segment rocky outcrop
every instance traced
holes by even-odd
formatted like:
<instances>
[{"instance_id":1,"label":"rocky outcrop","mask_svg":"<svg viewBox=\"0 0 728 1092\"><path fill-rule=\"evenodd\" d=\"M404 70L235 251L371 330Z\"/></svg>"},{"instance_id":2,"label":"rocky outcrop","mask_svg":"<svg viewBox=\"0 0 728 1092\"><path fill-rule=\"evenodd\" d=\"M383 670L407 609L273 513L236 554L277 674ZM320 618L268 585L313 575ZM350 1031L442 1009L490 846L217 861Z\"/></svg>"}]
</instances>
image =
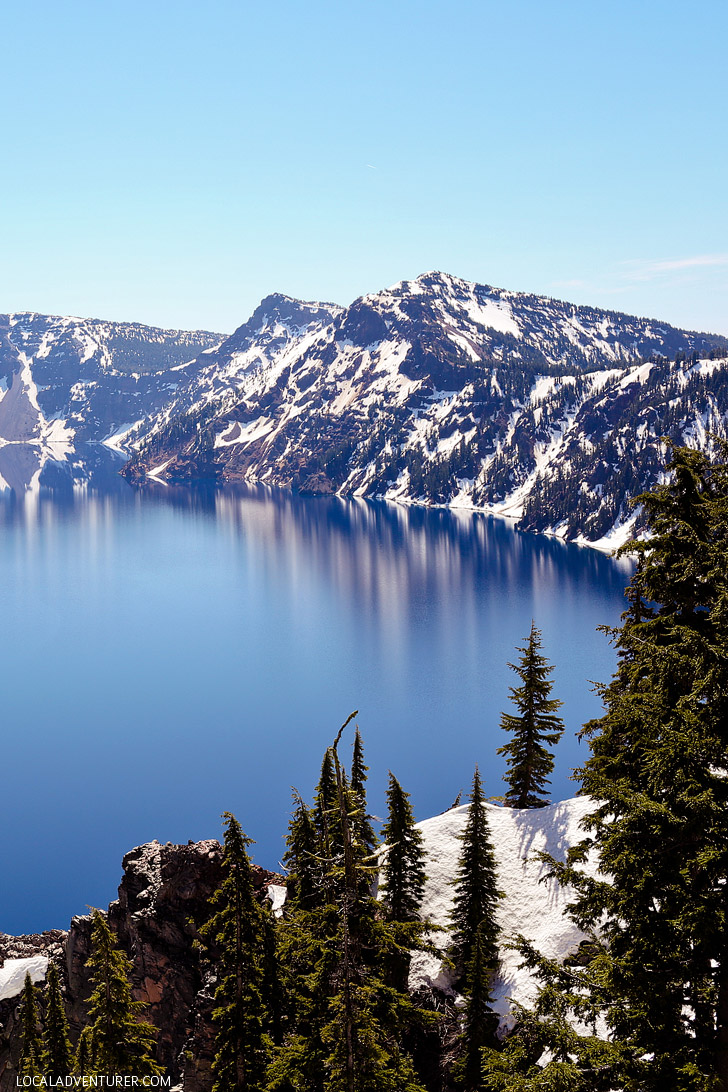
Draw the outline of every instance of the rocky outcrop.
<instances>
[{"instance_id":1,"label":"rocky outcrop","mask_svg":"<svg viewBox=\"0 0 728 1092\"><path fill-rule=\"evenodd\" d=\"M189 1092L202 1092L211 1086L210 1069L213 1052L212 1014L214 986L213 969L196 943L199 926L210 916L209 900L222 879L222 848L216 840L180 845L151 843L135 848L124 857L119 898L108 907L108 920L133 963L132 984L135 997L148 1003L147 1017L158 1029L157 1054L175 1084L182 1081ZM14 937L0 935L1 961L43 955L55 961L60 971L74 1043L86 1019L86 1003L92 989L85 963L90 953L91 916L74 917L68 932L55 931L36 936ZM18 1018L20 995L0 1001L0 1092L8 1092L14 1088L20 1041ZM254 884L262 899L267 896L269 884L282 882L281 877L253 865Z\"/></svg>"}]
</instances>

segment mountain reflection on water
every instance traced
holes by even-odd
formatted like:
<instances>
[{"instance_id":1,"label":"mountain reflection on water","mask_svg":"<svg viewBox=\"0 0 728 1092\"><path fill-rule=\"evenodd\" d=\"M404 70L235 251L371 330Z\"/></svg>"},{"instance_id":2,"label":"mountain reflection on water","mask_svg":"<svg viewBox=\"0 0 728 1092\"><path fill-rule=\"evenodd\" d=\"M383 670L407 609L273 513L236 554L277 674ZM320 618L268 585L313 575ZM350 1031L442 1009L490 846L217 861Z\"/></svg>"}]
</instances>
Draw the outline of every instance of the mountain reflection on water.
<instances>
[{"instance_id":1,"label":"mountain reflection on water","mask_svg":"<svg viewBox=\"0 0 728 1092\"><path fill-rule=\"evenodd\" d=\"M0 447L1 655L8 681L2 716L8 765L18 775L2 798L3 824L22 814L18 837L0 847L0 870L5 879L0 905L0 930L15 932L66 925L70 914L113 898L122 852L150 838L177 841L218 836L220 811L232 809L257 843L256 860L277 867L289 809L289 785L310 796L323 750L349 712L356 707L370 765L371 809L381 816L387 768L398 774L421 818L446 808L480 763L489 795L502 791L499 720L514 678L506 665L534 619L541 629L567 725L554 776L554 798L571 795L570 769L586 756L573 733L600 709L587 680L609 678L615 659L598 626L618 619L631 564L548 538L519 533L506 521L478 514L333 498L305 498L260 486L129 486L118 473L124 458L100 445L52 455L21 444Z\"/></svg>"}]
</instances>

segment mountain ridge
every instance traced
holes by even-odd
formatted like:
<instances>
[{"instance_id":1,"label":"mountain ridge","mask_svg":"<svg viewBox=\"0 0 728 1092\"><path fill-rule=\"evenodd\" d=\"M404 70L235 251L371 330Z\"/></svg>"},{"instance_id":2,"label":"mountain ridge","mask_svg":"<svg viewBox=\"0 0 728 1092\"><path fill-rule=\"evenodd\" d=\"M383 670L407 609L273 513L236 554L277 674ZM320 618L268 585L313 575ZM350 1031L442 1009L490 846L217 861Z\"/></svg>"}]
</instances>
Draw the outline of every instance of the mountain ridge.
<instances>
[{"instance_id":1,"label":"mountain ridge","mask_svg":"<svg viewBox=\"0 0 728 1092\"><path fill-rule=\"evenodd\" d=\"M284 353L269 355L259 368L239 369L236 390L190 392L182 414L173 405L132 439L133 456L124 473L132 479L258 481L314 494L327 493L477 509L517 517L524 528L609 547L629 520L629 499L654 482L660 460L659 435L680 439L700 431L692 420L671 428L669 405L652 417L648 460L637 442L641 472L611 491L604 488L625 452L614 453L604 439L626 428L636 389L616 403L623 417L614 420L614 404L605 413L604 389L621 385L628 391L647 358L657 368L647 387L669 366L669 357L702 359L726 349L728 338L679 330L662 322L481 285L435 271L358 298L347 308L331 309L328 323L310 324L302 337L288 340ZM591 509L579 495L584 470L575 453L598 450L598 466L589 468ZM701 390L698 411L723 430L728 400L720 389L720 405L707 407ZM219 349L234 358L236 351L229 338ZM554 490L566 478L570 489ZM710 373L707 386L721 385Z\"/></svg>"},{"instance_id":2,"label":"mountain ridge","mask_svg":"<svg viewBox=\"0 0 728 1092\"><path fill-rule=\"evenodd\" d=\"M230 336L21 312L0 316L0 442L72 446L87 441L104 443L131 456L122 473L130 481L255 481L312 494L335 494L477 510L514 517L522 528L609 549L640 529L640 514L632 512L631 499L659 480L664 452L661 437L708 448L725 433L728 399L727 337L677 329L664 322L472 282L433 270L357 299L347 307L271 293Z\"/></svg>"}]
</instances>

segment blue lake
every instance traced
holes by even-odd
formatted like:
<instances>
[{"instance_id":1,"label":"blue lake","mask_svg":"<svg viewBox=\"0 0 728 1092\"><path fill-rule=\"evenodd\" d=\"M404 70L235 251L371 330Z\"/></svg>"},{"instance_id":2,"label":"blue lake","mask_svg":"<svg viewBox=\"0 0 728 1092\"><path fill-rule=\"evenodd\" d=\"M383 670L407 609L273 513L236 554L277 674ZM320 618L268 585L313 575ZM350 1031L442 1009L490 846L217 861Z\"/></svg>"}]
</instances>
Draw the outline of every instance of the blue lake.
<instances>
[{"instance_id":1,"label":"blue lake","mask_svg":"<svg viewBox=\"0 0 728 1092\"><path fill-rule=\"evenodd\" d=\"M597 626L618 621L630 566L592 551L515 531L508 522L480 515L333 499L306 499L262 488L131 488L117 474L119 462L97 448L79 487L79 466L53 462L38 472L0 468L14 488L0 494L0 639L3 788L0 798L0 931L19 934L68 925L71 915L115 898L124 852L149 839L178 842L220 836L220 812L232 810L253 839L255 861L276 869L282 856L292 785L310 799L324 750L349 712L356 708L370 771L370 809L381 817L388 768L409 792L419 819L443 811L468 784L478 761L489 796L503 789L499 719L515 677L508 668L534 619L543 632L545 653L554 663L554 695L562 698L566 732L558 751L552 791L555 800L574 793L570 772L588 753L574 733L601 708L589 680L608 681L615 655Z\"/></svg>"}]
</instances>

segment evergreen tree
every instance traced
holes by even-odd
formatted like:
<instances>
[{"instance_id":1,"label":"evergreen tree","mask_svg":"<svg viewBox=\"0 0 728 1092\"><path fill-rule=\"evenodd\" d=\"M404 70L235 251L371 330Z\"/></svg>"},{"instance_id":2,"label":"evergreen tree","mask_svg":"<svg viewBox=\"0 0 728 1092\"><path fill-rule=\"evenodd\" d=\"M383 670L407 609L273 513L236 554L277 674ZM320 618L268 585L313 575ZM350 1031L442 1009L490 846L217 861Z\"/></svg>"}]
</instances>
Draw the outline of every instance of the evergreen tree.
<instances>
[{"instance_id":1,"label":"evergreen tree","mask_svg":"<svg viewBox=\"0 0 728 1092\"><path fill-rule=\"evenodd\" d=\"M572 1087L649 1092L728 1092L728 779L725 775L728 738L728 470L695 451L675 448L669 464L671 479L640 499L648 520L649 538L631 546L642 556L621 628L613 634L620 656L613 681L602 689L605 715L586 726L593 752L581 772L583 791L599 802L585 821L590 837L568 855L566 863L552 862L554 873L577 893L570 912L576 924L592 938L592 955L581 968L556 969L521 941L521 952L545 983L539 1001L499 1060L500 1073L489 1073L487 1088L545 1090L555 1087L535 1057L525 1061L524 1044L530 1037L553 1054L574 1016L594 1029L590 1037L571 1030L567 1061L582 1082ZM580 866L590 848L599 856L601 874L592 879ZM585 1083L599 1051L598 1083ZM594 1045L600 1020L609 1037Z\"/></svg>"},{"instance_id":2,"label":"evergreen tree","mask_svg":"<svg viewBox=\"0 0 728 1092\"><path fill-rule=\"evenodd\" d=\"M284 1040L269 1070L269 1089L294 1092L423 1092L404 1043L409 1030L418 1023L427 1023L429 1014L420 1014L407 994L389 983L386 971L402 939L389 924L382 921L381 908L371 891L377 866L358 821L366 807L362 780L356 791L347 780L337 754L341 731L325 762L332 775L335 795L328 795L329 807L318 812L328 814L329 823L320 829L317 857L326 873L318 900L297 899L286 911L281 938L281 961L288 976L290 1018ZM289 842L292 861L303 862L311 834L300 806L295 815ZM333 826L338 833L325 853L323 839ZM323 776L317 791L317 803L321 802ZM294 878L293 889L304 890Z\"/></svg>"},{"instance_id":3,"label":"evergreen tree","mask_svg":"<svg viewBox=\"0 0 728 1092\"><path fill-rule=\"evenodd\" d=\"M286 1023L282 1046L276 1052L268 1072L269 1089L284 1092L322 1092L328 1050L321 1035L328 1021L333 976L337 961L336 938L339 927L339 909L336 903L330 830L336 827L336 792L333 759L329 748L325 754L313 809L309 811L298 793L294 791L295 808L290 823L284 862L288 870L287 884L289 895L284 908L284 918L279 934L279 953L285 995Z\"/></svg>"},{"instance_id":4,"label":"evergreen tree","mask_svg":"<svg viewBox=\"0 0 728 1092\"><path fill-rule=\"evenodd\" d=\"M343 853L334 867L339 889L340 925L337 939L338 959L334 979L335 990L329 1005L330 1018L322 1033L323 1042L330 1048L324 1092L422 1092L411 1059L401 1045L404 1033L416 1018L416 1011L408 995L386 984L380 974L388 954L397 943L395 936L379 918L378 906L370 891L376 869L357 821L363 801L346 782L338 757L338 742L351 717L342 727L331 750L334 765Z\"/></svg>"},{"instance_id":5,"label":"evergreen tree","mask_svg":"<svg viewBox=\"0 0 728 1092\"><path fill-rule=\"evenodd\" d=\"M381 878L383 887L382 902L389 920L404 922L417 920L424 891L425 877L423 837L416 826L409 796L390 771L387 794L388 818L382 829L382 838L388 848L381 869Z\"/></svg>"},{"instance_id":6,"label":"evergreen tree","mask_svg":"<svg viewBox=\"0 0 728 1092\"><path fill-rule=\"evenodd\" d=\"M211 900L213 915L199 931L215 951L218 974L213 1020L216 1026L213 1092L260 1092L265 1086L265 1073L271 1044L265 1028L269 1014L265 1011L262 990L263 974L261 963L265 945L263 911L256 898L247 848L251 843L232 814L224 812L225 830L223 858L224 879Z\"/></svg>"},{"instance_id":7,"label":"evergreen tree","mask_svg":"<svg viewBox=\"0 0 728 1092\"><path fill-rule=\"evenodd\" d=\"M337 960L336 938L339 926L339 911L335 902L326 903L326 896L333 893L327 877L320 894L311 901L296 897L291 904L286 904L279 934L278 952L283 977L285 1020L282 1044L275 1052L268 1073L269 1089L284 1092L323 1092L328 1050L322 1038L323 1031L329 1019L329 1006ZM294 876L289 876L296 892L298 886Z\"/></svg>"},{"instance_id":8,"label":"evergreen tree","mask_svg":"<svg viewBox=\"0 0 728 1092\"><path fill-rule=\"evenodd\" d=\"M50 962L47 976L48 992L45 1017L44 1054L46 1075L53 1077L65 1077L71 1073L73 1064L73 1053L69 1038L69 1029L60 984L58 972L55 964Z\"/></svg>"},{"instance_id":9,"label":"evergreen tree","mask_svg":"<svg viewBox=\"0 0 728 1092\"><path fill-rule=\"evenodd\" d=\"M563 732L563 721L555 714L563 702L550 697L552 684L549 678L553 668L541 653L541 633L532 622L526 645L518 648L522 655L518 664L508 664L521 680L521 687L510 687L510 694L519 714L503 713L500 726L512 735L511 741L496 751L507 756L507 771L505 779L509 787L505 797L506 805L517 808L545 807L549 802L546 787L555 762L549 748L557 744Z\"/></svg>"},{"instance_id":10,"label":"evergreen tree","mask_svg":"<svg viewBox=\"0 0 728 1092\"><path fill-rule=\"evenodd\" d=\"M427 950L439 954L426 936L437 928L432 923L420 920L420 906L423 898L425 879L423 838L416 825L408 795L390 771L387 794L388 818L382 829L382 836L386 844L386 853L380 865L381 905L384 917L398 943L389 961L388 981L402 991L407 990L412 950Z\"/></svg>"},{"instance_id":11,"label":"evergreen tree","mask_svg":"<svg viewBox=\"0 0 728 1092\"><path fill-rule=\"evenodd\" d=\"M366 786L368 767L364 764L363 747L360 732L356 727L351 773L350 786L358 805L358 814L356 820L359 831L359 835L371 854L377 845L377 839L367 814L366 795Z\"/></svg>"},{"instance_id":12,"label":"evergreen tree","mask_svg":"<svg viewBox=\"0 0 728 1092\"><path fill-rule=\"evenodd\" d=\"M91 942L91 953L87 962L94 988L89 1001L88 1013L94 1063L96 1072L111 1075L128 1075L149 1076L163 1074L164 1068L154 1061L152 1054L157 1032L152 1025L137 1019L146 1007L145 1003L133 999L129 979L132 968L131 961L119 948L104 915L94 908Z\"/></svg>"},{"instance_id":13,"label":"evergreen tree","mask_svg":"<svg viewBox=\"0 0 728 1092\"><path fill-rule=\"evenodd\" d=\"M454 884L456 892L451 916L452 938L450 953L461 979L473 957L476 935L480 934L481 962L491 976L499 965L497 945L499 930L496 919L496 909L502 894L498 889L494 851L491 843L486 809L478 767L476 766L465 829L461 837L462 851Z\"/></svg>"},{"instance_id":14,"label":"evergreen tree","mask_svg":"<svg viewBox=\"0 0 728 1092\"><path fill-rule=\"evenodd\" d=\"M22 1030L21 1049L18 1068L18 1077L42 1077L44 1069L44 1060L39 1021L38 993L36 988L33 984L29 974L25 975L24 985L20 1013L20 1022Z\"/></svg>"},{"instance_id":15,"label":"evergreen tree","mask_svg":"<svg viewBox=\"0 0 728 1092\"><path fill-rule=\"evenodd\" d=\"M94 1074L95 1070L94 1050L93 1046L92 1031L90 1027L86 1026L82 1030L78 1041L74 1059L73 1074L79 1076L90 1076Z\"/></svg>"},{"instance_id":16,"label":"evergreen tree","mask_svg":"<svg viewBox=\"0 0 728 1092\"><path fill-rule=\"evenodd\" d=\"M295 807L289 826L289 831L286 841L287 847L283 862L288 871L287 886L287 906L289 910L293 907L309 910L320 904L325 895L324 886L324 870L322 866L322 849L317 829L310 810L306 806L298 792L294 790L294 799Z\"/></svg>"},{"instance_id":17,"label":"evergreen tree","mask_svg":"<svg viewBox=\"0 0 728 1092\"><path fill-rule=\"evenodd\" d=\"M315 793L313 815L315 825L319 835L324 851L329 857L334 850L337 840L337 818L338 814L336 786L332 753L330 747L325 753L322 763L320 777Z\"/></svg>"},{"instance_id":18,"label":"evergreen tree","mask_svg":"<svg viewBox=\"0 0 728 1092\"><path fill-rule=\"evenodd\" d=\"M491 952L487 929L482 922L476 933L470 962L466 969L465 1007L462 1038L462 1055L456 1067L456 1076L464 1087L475 1092L483 1087L482 1067L484 1050L494 1048L499 1019L492 1007L492 999L489 986L492 978Z\"/></svg>"},{"instance_id":19,"label":"evergreen tree","mask_svg":"<svg viewBox=\"0 0 728 1092\"><path fill-rule=\"evenodd\" d=\"M266 899L261 906L262 928L262 943L260 958L262 972L261 981L261 991L264 1003L264 1028L271 1038L273 1044L280 1044L283 1030L285 1000L281 978L281 973L278 956L277 924L273 912L270 900Z\"/></svg>"}]
</instances>

